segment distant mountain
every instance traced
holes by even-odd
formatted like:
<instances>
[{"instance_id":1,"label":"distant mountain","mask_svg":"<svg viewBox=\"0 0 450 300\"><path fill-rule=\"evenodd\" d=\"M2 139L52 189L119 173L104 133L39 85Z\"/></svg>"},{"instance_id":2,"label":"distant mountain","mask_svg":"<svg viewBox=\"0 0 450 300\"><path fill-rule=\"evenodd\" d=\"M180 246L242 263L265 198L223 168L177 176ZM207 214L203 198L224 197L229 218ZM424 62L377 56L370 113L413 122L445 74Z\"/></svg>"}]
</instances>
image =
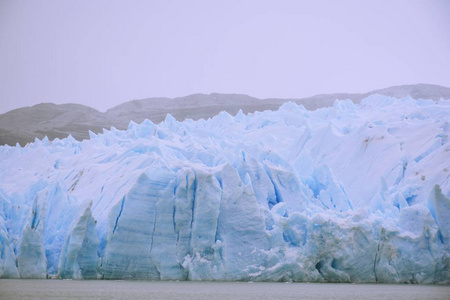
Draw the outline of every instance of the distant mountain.
<instances>
[{"instance_id":1,"label":"distant mountain","mask_svg":"<svg viewBox=\"0 0 450 300\"><path fill-rule=\"evenodd\" d=\"M76 104L66 104L58 105L50 103L43 103L31 107L27 107L16 109L0 115L0 146L5 144L12 145L18 143L22 146L29 142L34 141L36 137L40 139L46 136L52 140L56 138L62 138L66 137L70 134L77 139L83 139L88 137L88 130L95 132L99 132L104 128L110 128L112 123L105 114L87 106Z\"/></svg>"},{"instance_id":2,"label":"distant mountain","mask_svg":"<svg viewBox=\"0 0 450 300\"><path fill-rule=\"evenodd\" d=\"M103 113L87 106L76 104L65 104L59 105L47 103L16 109L0 115L0 145L14 145L18 143L22 146L29 142L33 142L37 138L41 139L47 136L50 140L67 137L70 133L75 139L80 140L89 138L89 129L95 133L101 132L104 127L108 129L113 126L119 129L126 129L130 121L139 123L148 118L155 123L162 122L168 113L172 115L178 120L207 118L215 115L222 111L226 111L234 116L241 108L244 113L267 110L275 110L284 103L290 101L303 105L310 110L331 106L336 99L351 99L355 104L371 94L378 94L400 98L408 95L415 99L428 99L437 100L441 98L450 99L450 88L427 84L416 84L390 87L361 94L355 94L343 93L318 95L300 99L259 99L247 95L235 94L196 94L172 99L168 98L150 98L126 102L110 109Z\"/></svg>"},{"instance_id":3,"label":"distant mountain","mask_svg":"<svg viewBox=\"0 0 450 300\"><path fill-rule=\"evenodd\" d=\"M416 84L414 85L408 85L396 86L378 90L373 91L366 94L366 95L379 94L393 97L400 98L404 97L408 95L415 99L425 99L438 100L441 98L446 99L450 99L450 88L437 85L425 84Z\"/></svg>"}]
</instances>

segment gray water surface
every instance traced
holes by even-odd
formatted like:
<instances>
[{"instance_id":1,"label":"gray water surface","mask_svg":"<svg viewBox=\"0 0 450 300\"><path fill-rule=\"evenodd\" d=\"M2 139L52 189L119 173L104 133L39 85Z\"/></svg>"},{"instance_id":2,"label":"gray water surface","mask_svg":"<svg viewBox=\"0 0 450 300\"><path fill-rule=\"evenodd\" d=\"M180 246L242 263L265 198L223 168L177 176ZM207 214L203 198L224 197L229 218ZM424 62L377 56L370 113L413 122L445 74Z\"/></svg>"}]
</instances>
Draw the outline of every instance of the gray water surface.
<instances>
[{"instance_id":1,"label":"gray water surface","mask_svg":"<svg viewBox=\"0 0 450 300\"><path fill-rule=\"evenodd\" d=\"M94 280L90 281L66 280L24 280L0 279L0 299L146 299L255 299L378 299L441 299L450 300L450 286L416 285L357 284L301 283L266 283L232 282L162 282L140 281L114 281Z\"/></svg>"}]
</instances>

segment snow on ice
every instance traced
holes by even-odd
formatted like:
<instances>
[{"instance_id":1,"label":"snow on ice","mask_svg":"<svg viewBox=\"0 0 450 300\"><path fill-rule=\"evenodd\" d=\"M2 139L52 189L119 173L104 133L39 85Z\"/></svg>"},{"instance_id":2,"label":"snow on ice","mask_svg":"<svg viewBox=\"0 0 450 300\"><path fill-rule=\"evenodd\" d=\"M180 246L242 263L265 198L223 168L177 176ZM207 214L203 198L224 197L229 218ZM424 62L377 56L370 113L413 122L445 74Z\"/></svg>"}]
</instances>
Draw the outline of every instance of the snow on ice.
<instances>
[{"instance_id":1,"label":"snow on ice","mask_svg":"<svg viewBox=\"0 0 450 300\"><path fill-rule=\"evenodd\" d=\"M163 123L156 125L148 120L139 125L131 122L127 131L109 130L79 142L70 137L62 140L38 140L24 147L0 146L0 278L144 279L153 280L230 280L335 282L450 283L450 247L450 100L431 101L371 96L355 106L351 101L336 101L333 107L310 111L292 103L285 104L276 112L268 111L232 116L223 112L211 119L179 122L169 115Z\"/></svg>"}]
</instances>

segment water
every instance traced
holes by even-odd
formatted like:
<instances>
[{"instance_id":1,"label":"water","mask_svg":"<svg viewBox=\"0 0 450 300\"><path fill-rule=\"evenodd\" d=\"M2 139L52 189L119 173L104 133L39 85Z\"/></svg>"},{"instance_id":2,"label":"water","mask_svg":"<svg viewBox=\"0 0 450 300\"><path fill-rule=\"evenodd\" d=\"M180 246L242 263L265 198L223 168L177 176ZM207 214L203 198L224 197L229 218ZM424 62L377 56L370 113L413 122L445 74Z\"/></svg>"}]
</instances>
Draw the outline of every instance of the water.
<instances>
[{"instance_id":1,"label":"water","mask_svg":"<svg viewBox=\"0 0 450 300\"><path fill-rule=\"evenodd\" d=\"M134 299L181 299L185 300L194 299L296 299L392 299L441 299L450 300L450 286L416 285L355 284L269 283L225 282L160 282L138 281L88 281L66 280L22 280L0 279L0 299Z\"/></svg>"}]
</instances>

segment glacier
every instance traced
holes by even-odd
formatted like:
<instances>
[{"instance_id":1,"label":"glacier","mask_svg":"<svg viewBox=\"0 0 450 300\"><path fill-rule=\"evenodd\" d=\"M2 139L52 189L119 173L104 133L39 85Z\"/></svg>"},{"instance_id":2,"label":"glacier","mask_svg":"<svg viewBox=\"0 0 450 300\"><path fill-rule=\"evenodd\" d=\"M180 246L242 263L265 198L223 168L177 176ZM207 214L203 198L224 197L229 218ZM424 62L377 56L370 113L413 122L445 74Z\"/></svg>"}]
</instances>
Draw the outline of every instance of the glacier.
<instances>
[{"instance_id":1,"label":"glacier","mask_svg":"<svg viewBox=\"0 0 450 300\"><path fill-rule=\"evenodd\" d=\"M299 104L287 103L277 110L231 116L225 111L210 119L176 121L170 114L159 125L147 120L140 124L131 122L125 131L112 128L80 142L70 137L49 141L46 137L22 147L0 146L0 278L138 279L147 280L196 280L401 283L450 284L450 100L419 100L372 95L356 105L349 100L335 102L333 107L309 111Z\"/></svg>"}]
</instances>

